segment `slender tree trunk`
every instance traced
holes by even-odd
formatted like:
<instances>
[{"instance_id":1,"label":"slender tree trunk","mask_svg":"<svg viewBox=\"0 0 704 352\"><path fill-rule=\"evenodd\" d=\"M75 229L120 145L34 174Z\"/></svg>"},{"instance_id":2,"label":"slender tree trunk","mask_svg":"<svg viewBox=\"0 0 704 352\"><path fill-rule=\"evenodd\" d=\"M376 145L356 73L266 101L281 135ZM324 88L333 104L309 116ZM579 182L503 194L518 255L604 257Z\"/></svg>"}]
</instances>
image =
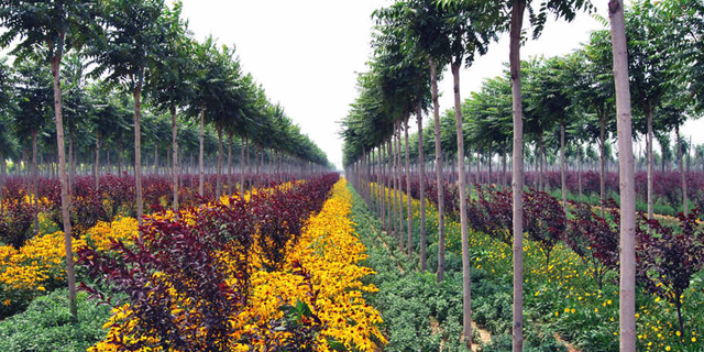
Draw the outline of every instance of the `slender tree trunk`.
<instances>
[{"instance_id":1,"label":"slender tree trunk","mask_svg":"<svg viewBox=\"0 0 704 352\"><path fill-rule=\"evenodd\" d=\"M606 119L605 112L603 112L601 118L600 141L600 180L600 188L601 210L601 217L603 218L605 215L606 191L606 166L605 143L605 131Z\"/></svg>"},{"instance_id":2,"label":"slender tree trunk","mask_svg":"<svg viewBox=\"0 0 704 352\"><path fill-rule=\"evenodd\" d=\"M387 205L388 203L387 198L386 175L387 177L386 168L387 168L386 161L386 143L382 141L381 146L381 154L380 158L382 173L382 177L380 181L380 186L382 198L382 209L381 218L384 230L388 232L388 226L386 221L388 212L387 211Z\"/></svg>"},{"instance_id":3,"label":"slender tree trunk","mask_svg":"<svg viewBox=\"0 0 704 352\"><path fill-rule=\"evenodd\" d=\"M76 288L76 284L72 246L71 227L69 209L68 182L67 183L66 162L64 132L62 114L62 105L60 75L61 54L54 56L51 60L51 66L53 77L54 101L54 107L57 136L57 148L58 152L61 193L62 223L63 222L65 246L67 278L69 294L69 303L70 311L74 319L77 319Z\"/></svg>"},{"instance_id":4,"label":"slender tree trunk","mask_svg":"<svg viewBox=\"0 0 704 352\"><path fill-rule=\"evenodd\" d=\"M430 65L431 85L433 105L434 123L435 147L436 173L436 177L438 196L438 270L437 276L438 282L442 282L444 275L445 249L444 209L444 200L442 166L442 158L441 141L438 93L437 74L437 63L432 59L430 59Z\"/></svg>"},{"instance_id":5,"label":"slender tree trunk","mask_svg":"<svg viewBox=\"0 0 704 352\"><path fill-rule=\"evenodd\" d=\"M199 142L199 193L201 197L204 196L204 183L205 179L204 160L204 139L205 117L205 107L202 103L200 111L200 119Z\"/></svg>"},{"instance_id":6,"label":"slender tree trunk","mask_svg":"<svg viewBox=\"0 0 704 352\"><path fill-rule=\"evenodd\" d=\"M218 140L218 154L217 158L216 193L216 201L219 203L221 194L221 188L222 184L221 179L223 160L223 144L222 140L223 132L223 128L221 124L218 124L217 128Z\"/></svg>"},{"instance_id":7,"label":"slender tree trunk","mask_svg":"<svg viewBox=\"0 0 704 352\"><path fill-rule=\"evenodd\" d=\"M543 158L544 156L543 133L542 129L540 129L538 137L538 148L537 153L538 159L539 181L539 185L538 189L541 191L545 191L545 185L543 175L544 177L544 162Z\"/></svg>"},{"instance_id":8,"label":"slender tree trunk","mask_svg":"<svg viewBox=\"0 0 704 352\"><path fill-rule=\"evenodd\" d=\"M136 187L137 209L138 224L142 227L143 207L142 173L141 150L141 126L140 122L141 114L141 82L133 92L135 109L134 114L135 145L135 173ZM139 239L142 240L142 233L140 230L139 235Z\"/></svg>"},{"instance_id":9,"label":"slender tree trunk","mask_svg":"<svg viewBox=\"0 0 704 352\"><path fill-rule=\"evenodd\" d=\"M647 141L648 139L647 148L647 193L648 215L648 219L653 219L653 151L653 108L651 107L647 113Z\"/></svg>"},{"instance_id":10,"label":"slender tree trunk","mask_svg":"<svg viewBox=\"0 0 704 352\"><path fill-rule=\"evenodd\" d=\"M179 189L179 163L178 158L178 132L176 118L176 108L173 104L170 109L171 114L172 128L173 169L173 209L174 213L177 213L179 208L179 199L178 195Z\"/></svg>"},{"instance_id":11,"label":"slender tree trunk","mask_svg":"<svg viewBox=\"0 0 704 352\"><path fill-rule=\"evenodd\" d=\"M73 129L69 126L68 140L69 139L68 148L69 146L68 161L69 166L68 179L68 189L69 195L73 195L73 190L75 179L76 171L76 167L74 151L73 134Z\"/></svg>"},{"instance_id":12,"label":"slender tree trunk","mask_svg":"<svg viewBox=\"0 0 704 352\"><path fill-rule=\"evenodd\" d=\"M683 207L683 211L686 216L688 213L688 208L687 189L686 176L684 164L684 160L682 154L682 144L680 132L680 127L678 123L676 126L677 143L679 168L681 180L682 197Z\"/></svg>"},{"instance_id":13,"label":"slender tree trunk","mask_svg":"<svg viewBox=\"0 0 704 352\"><path fill-rule=\"evenodd\" d=\"M620 352L636 352L635 293L636 276L635 231L635 201L634 164L632 146L631 108L629 85L627 48L623 0L609 0L609 13L613 46L614 72L616 95L620 180L620 247L620 293L619 297L620 313Z\"/></svg>"},{"instance_id":14,"label":"slender tree trunk","mask_svg":"<svg viewBox=\"0 0 704 352\"><path fill-rule=\"evenodd\" d=\"M240 182L239 187L240 195L244 196L244 185L245 163L245 139L244 137L240 137L241 142L240 161Z\"/></svg>"},{"instance_id":15,"label":"slender tree trunk","mask_svg":"<svg viewBox=\"0 0 704 352\"><path fill-rule=\"evenodd\" d=\"M96 190L98 190L100 186L100 154L101 136L100 132L97 132L96 138L95 157L95 184Z\"/></svg>"},{"instance_id":16,"label":"slender tree trunk","mask_svg":"<svg viewBox=\"0 0 704 352\"><path fill-rule=\"evenodd\" d=\"M122 138L118 137L117 142L118 163L118 172L121 177L122 175L123 170L122 167L122 146L121 139ZM75 162L74 164L74 174L75 172Z\"/></svg>"},{"instance_id":17,"label":"slender tree trunk","mask_svg":"<svg viewBox=\"0 0 704 352\"><path fill-rule=\"evenodd\" d=\"M583 165L582 158L582 148L580 144L578 151L578 156L577 154L578 160L577 159L578 165L578 179L579 197L579 201L582 202L583 200L583 196L582 175L582 163Z\"/></svg>"},{"instance_id":18,"label":"slender tree trunk","mask_svg":"<svg viewBox=\"0 0 704 352\"><path fill-rule=\"evenodd\" d=\"M565 154L565 122L563 118L560 122L560 147L561 177L562 199L562 204L566 215L568 211L567 198L567 164Z\"/></svg>"},{"instance_id":19,"label":"slender tree trunk","mask_svg":"<svg viewBox=\"0 0 704 352\"><path fill-rule=\"evenodd\" d=\"M155 141L154 148L154 154L153 171L154 175L159 175L159 156L158 141Z\"/></svg>"},{"instance_id":20,"label":"slender tree trunk","mask_svg":"<svg viewBox=\"0 0 704 352\"><path fill-rule=\"evenodd\" d=\"M38 131L34 129L31 134L32 138L32 201L32 205L36 207L38 199L37 188L38 169L37 162L37 137ZM38 211L34 211L34 232L38 234L39 230Z\"/></svg>"},{"instance_id":21,"label":"slender tree trunk","mask_svg":"<svg viewBox=\"0 0 704 352\"><path fill-rule=\"evenodd\" d=\"M227 165L228 169L227 180L228 194L230 197L233 193L232 188L232 178L233 174L232 163L232 151L233 137L233 133L229 131L228 136L228 148Z\"/></svg>"},{"instance_id":22,"label":"slender tree trunk","mask_svg":"<svg viewBox=\"0 0 704 352\"><path fill-rule=\"evenodd\" d=\"M395 140L395 148L396 152L395 157L395 161L396 169L395 174L397 181L397 202L398 206L397 211L398 230L399 240L399 248L403 253L405 246L405 240L403 235L404 225L404 221L403 186L402 180L401 145L400 141L401 135L401 122L397 121Z\"/></svg>"},{"instance_id":23,"label":"slender tree trunk","mask_svg":"<svg viewBox=\"0 0 704 352\"><path fill-rule=\"evenodd\" d=\"M419 102L417 109L418 139L418 165L419 181L420 203L420 268L421 272L425 271L427 266L426 259L427 241L426 236L425 191L425 166L423 140L423 127L422 106Z\"/></svg>"},{"instance_id":24,"label":"slender tree trunk","mask_svg":"<svg viewBox=\"0 0 704 352\"><path fill-rule=\"evenodd\" d=\"M393 162L394 166L393 170L394 186L394 230L399 248L399 250L403 251L403 237L401 234L402 229L400 224L402 223L400 205L401 207L400 196L400 188L398 155L399 155L400 151L397 144L398 126L398 122L394 122L394 133L392 137Z\"/></svg>"},{"instance_id":25,"label":"slender tree trunk","mask_svg":"<svg viewBox=\"0 0 704 352\"><path fill-rule=\"evenodd\" d=\"M461 108L460 91L460 75L461 61L452 64L451 66L453 81L454 103L457 138L457 152L459 193L462 247L463 287L463 337L468 348L471 349L472 345L472 335L471 284L470 264L469 245L469 237L467 224L465 178L464 154L463 120Z\"/></svg>"},{"instance_id":26,"label":"slender tree trunk","mask_svg":"<svg viewBox=\"0 0 704 352\"><path fill-rule=\"evenodd\" d=\"M503 179L502 184L505 188L507 185L507 154L506 145L505 143L503 147L502 160L502 169Z\"/></svg>"},{"instance_id":27,"label":"slender tree trunk","mask_svg":"<svg viewBox=\"0 0 704 352\"><path fill-rule=\"evenodd\" d=\"M405 164L406 186L407 212L407 252L409 257L412 257L413 253L413 219L412 212L411 185L410 168L409 155L409 151L408 124L408 118L403 123L405 123L404 129L405 137Z\"/></svg>"},{"instance_id":28,"label":"slender tree trunk","mask_svg":"<svg viewBox=\"0 0 704 352\"><path fill-rule=\"evenodd\" d=\"M249 179L248 183L249 183L248 189L252 189L251 188L253 178L252 171L252 167L251 152L250 154L251 147L249 143L246 146L247 169L247 176Z\"/></svg>"},{"instance_id":29,"label":"slender tree trunk","mask_svg":"<svg viewBox=\"0 0 704 352\"><path fill-rule=\"evenodd\" d=\"M523 128L520 59L520 45L523 17L526 5L525 0L513 0L510 30L510 51L509 56L512 94L513 126L513 172L512 180L513 202L513 284L514 288L513 305L513 325L512 329L513 341L512 352L519 352L523 350L523 243L523 209L522 205L523 185Z\"/></svg>"}]
</instances>

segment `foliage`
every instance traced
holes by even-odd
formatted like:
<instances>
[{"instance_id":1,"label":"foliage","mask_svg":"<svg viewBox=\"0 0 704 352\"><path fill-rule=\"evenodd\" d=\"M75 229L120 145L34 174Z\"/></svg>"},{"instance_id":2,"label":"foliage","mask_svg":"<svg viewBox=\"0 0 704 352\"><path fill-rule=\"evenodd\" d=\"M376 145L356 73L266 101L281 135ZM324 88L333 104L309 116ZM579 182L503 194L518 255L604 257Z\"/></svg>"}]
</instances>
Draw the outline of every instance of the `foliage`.
<instances>
[{"instance_id":1,"label":"foliage","mask_svg":"<svg viewBox=\"0 0 704 352\"><path fill-rule=\"evenodd\" d=\"M10 245L18 250L31 236L31 228L34 220L34 216L38 209L28 202L18 200L16 201L5 202L0 213L0 241Z\"/></svg>"},{"instance_id":2,"label":"foliage","mask_svg":"<svg viewBox=\"0 0 704 352\"><path fill-rule=\"evenodd\" d=\"M79 293L77 298L78 308L78 318L74 320L68 308L68 291L64 289L59 289L46 296L40 297L33 301L25 311L0 322L0 350L7 352L23 352L27 351L46 352L82 352L105 337L105 331L102 327L104 321L109 317L110 309L105 306L99 306L93 301L87 299L87 294Z\"/></svg>"},{"instance_id":3,"label":"foliage","mask_svg":"<svg viewBox=\"0 0 704 352\"><path fill-rule=\"evenodd\" d=\"M614 220L614 223L597 215L587 203L570 203L574 209L572 219L567 220L567 231L563 232L562 239L569 248L589 263L600 290L603 289L603 280L606 270L616 270L618 266L618 208L610 198L606 206L611 209L610 213Z\"/></svg>"},{"instance_id":4,"label":"foliage","mask_svg":"<svg viewBox=\"0 0 704 352\"><path fill-rule=\"evenodd\" d=\"M336 185L331 199L321 205L338 176L334 174L303 182L283 185L281 190L261 189L244 198L233 197L224 202L174 214L158 214L142 228L144 239L129 247L117 241L112 245L118 256L87 249L80 250L79 255L91 276L109 284L113 292L124 292L129 298L129 303L115 306L112 317L106 326L110 329L107 339L93 346L94 351L113 351L122 346L139 350L150 348L158 350L239 350L246 347L258 350L295 350L299 346L307 350L371 350L384 339L377 327L381 320L376 311L360 299L362 292L375 292L374 286L364 286L360 280L372 271L354 264L363 258L364 247L351 233L351 223L347 216L349 208L344 181ZM292 233L286 255L277 270L268 266L263 251L255 237L266 235L257 228L261 222L257 217L258 202L271 202L273 197L291 197L301 209L297 214L306 218L313 210L321 211L309 219L294 244ZM86 288L98 296L107 298L101 290ZM345 310L336 309L338 302L348 302ZM266 216L279 216L268 212Z\"/></svg>"},{"instance_id":5,"label":"foliage","mask_svg":"<svg viewBox=\"0 0 704 352\"><path fill-rule=\"evenodd\" d=\"M697 209L687 215L679 214L679 228L674 229L663 226L658 220L653 219L649 220L643 218L640 220L646 223L647 227L637 227L637 254L639 263L638 270L638 277L648 291L667 300L677 308L680 334L684 334L684 320L682 316L682 305L683 295L691 285L691 281L694 275L704 269L704 232L697 220Z\"/></svg>"}]
</instances>

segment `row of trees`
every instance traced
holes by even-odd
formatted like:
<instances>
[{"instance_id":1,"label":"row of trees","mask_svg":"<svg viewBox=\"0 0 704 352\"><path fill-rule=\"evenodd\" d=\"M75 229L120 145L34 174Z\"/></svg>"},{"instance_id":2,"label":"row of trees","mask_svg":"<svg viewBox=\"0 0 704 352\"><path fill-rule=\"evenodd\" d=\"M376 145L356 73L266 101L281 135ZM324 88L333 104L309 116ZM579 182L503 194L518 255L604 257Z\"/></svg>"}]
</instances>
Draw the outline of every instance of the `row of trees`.
<instances>
[{"instance_id":1,"label":"row of trees","mask_svg":"<svg viewBox=\"0 0 704 352\"><path fill-rule=\"evenodd\" d=\"M100 150L103 143L119 144L134 136L134 169L137 215L141 225L143 212L142 187L142 118L150 115L168 115L171 121L171 145L174 196L173 207L178 210L179 159L185 155L179 151L179 122L190 119L198 124L198 154L199 192L203 194L205 175L205 147L206 125L212 126L217 138L217 197L220 191L225 138L231 146L236 135L241 145L240 165L244 160L244 149L268 150L278 162L285 159L301 168L313 165L330 166L324 153L287 118L282 108L269 102L263 90L250 75L243 73L233 47L221 46L211 37L200 43L194 38L181 14L181 3L168 7L163 0L68 0L49 2L30 2L19 0L7 0L0 9L0 25L4 31L0 38L0 47L11 47L14 71L4 59L0 69L1 98L0 105L3 126L0 139L8 147L26 131L32 136L32 173L36 181L39 132L46 132L46 123L53 114L55 126L48 134L56 136L56 163L61 185L61 198L71 312L76 316L74 263L71 251L71 228L69 212L69 173L74 170L77 156L74 139L83 139L81 128L86 128L95 140L95 167L100 171ZM69 134L69 160L75 164L67 167L65 134ZM14 148L1 148L3 171L7 152ZM157 133L148 137L156 140L167 135ZM117 157L119 162L124 153L120 150ZM125 119L128 114L132 116L132 122ZM239 173L243 184L244 171ZM146 106L141 106L146 96Z\"/></svg>"},{"instance_id":2,"label":"row of trees","mask_svg":"<svg viewBox=\"0 0 704 352\"><path fill-rule=\"evenodd\" d=\"M450 144L457 162L463 269L464 339L471 346L471 295L466 203L465 144L504 155L512 144L512 180L514 272L513 350L522 351L523 301L523 251L524 133L535 142L539 165L544 165L545 137L553 133L559 141L561 170L566 170L566 141L568 133L581 139L571 138L573 145L584 145L597 139L603 157L608 129L615 124L619 157L620 201L620 338L622 351L635 351L635 202L633 140L633 128L647 136L649 168L652 177L653 121L657 119L664 129L680 126L690 110L700 111L704 108L702 90L702 22L704 7L695 1L675 0L659 2L639 1L627 12L622 1L608 0L611 31L597 31L584 49L568 57L522 62L520 56L525 9L533 29L533 37L539 36L549 15L571 21L579 11L594 9L587 1L558 1L404 0L375 13L377 24L373 42L374 55L369 72L359 75L359 97L344 122L345 165L362 194L369 200L373 191L368 182L373 171L392 178L395 190L399 190L401 162L401 133L405 131L406 175L408 171L408 122L411 115L416 115L418 123L418 165L425 165L422 113L432 106L439 218L438 280L442 280L444 251L443 215L443 147ZM509 69L506 76L485 82L483 91L473 94L463 110L459 92L460 69L471 65L476 58L486 53L489 44L501 31L508 31L510 40ZM454 89L454 130L443 145L437 81L446 65L450 66ZM425 270L425 229L421 227L421 270ZM420 181L421 218L420 225L424 225L425 189ZM400 206L399 194L393 191L390 201ZM425 179L425 167L418 167L418 177ZM389 214L400 225L403 214ZM406 229L412 241L410 220ZM650 195L649 208L652 214L652 199ZM632 119L631 101L636 118Z\"/></svg>"}]
</instances>

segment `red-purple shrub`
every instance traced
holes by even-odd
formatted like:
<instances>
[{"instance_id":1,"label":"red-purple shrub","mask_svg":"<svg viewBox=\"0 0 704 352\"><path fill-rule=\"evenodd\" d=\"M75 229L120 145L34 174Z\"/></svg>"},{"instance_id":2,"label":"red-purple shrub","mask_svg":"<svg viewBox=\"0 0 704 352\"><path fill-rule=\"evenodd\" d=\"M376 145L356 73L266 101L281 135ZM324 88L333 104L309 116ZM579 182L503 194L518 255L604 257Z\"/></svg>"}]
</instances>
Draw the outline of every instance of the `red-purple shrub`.
<instances>
[{"instance_id":1,"label":"red-purple shrub","mask_svg":"<svg viewBox=\"0 0 704 352\"><path fill-rule=\"evenodd\" d=\"M0 240L7 244L19 249L31 235L31 229L37 209L23 201L4 201L2 211L0 211Z\"/></svg>"},{"instance_id":2,"label":"red-purple shrub","mask_svg":"<svg viewBox=\"0 0 704 352\"><path fill-rule=\"evenodd\" d=\"M599 216L593 211L591 206L585 203L570 202L574 208L573 212L574 218L567 221L567 231L563 232L562 240L592 268L599 289L603 289L603 278L608 270L614 270L618 268L618 243L619 239L618 220L618 208L612 198L606 204L614 218L614 225L606 219Z\"/></svg>"},{"instance_id":3,"label":"red-purple shrub","mask_svg":"<svg viewBox=\"0 0 704 352\"><path fill-rule=\"evenodd\" d=\"M259 232L258 243L262 251L264 265L270 270L279 270L284 263L287 253L289 239L296 242L310 213L319 211L327 197L332 185L340 178L336 173L308 181L289 190L283 190L276 188L271 192L261 192L252 197L252 210L256 219Z\"/></svg>"},{"instance_id":4,"label":"red-purple shrub","mask_svg":"<svg viewBox=\"0 0 704 352\"><path fill-rule=\"evenodd\" d=\"M564 211L557 199L544 192L532 190L524 193L523 198L524 205L523 209L524 215L523 219L525 231L531 239L537 242L546 256L546 267L549 266L551 252L554 246L562 236L565 229L566 220Z\"/></svg>"},{"instance_id":5,"label":"red-purple shrub","mask_svg":"<svg viewBox=\"0 0 704 352\"><path fill-rule=\"evenodd\" d=\"M687 215L680 213L679 217L680 227L675 229L664 226L656 219L648 220L641 214L641 222L648 226L637 226L637 236L638 278L645 286L648 291L667 300L677 308L680 332L684 337L684 321L682 313L682 296L690 285L693 275L704 269L704 233L697 221L698 212L696 209Z\"/></svg>"},{"instance_id":6,"label":"red-purple shrub","mask_svg":"<svg viewBox=\"0 0 704 352\"><path fill-rule=\"evenodd\" d=\"M479 185L475 185L477 195L476 199L468 199L467 204L467 214L469 222L475 230L484 232L500 241L510 245L513 240L513 208L512 193L509 187L501 190L494 186L490 186L485 188Z\"/></svg>"},{"instance_id":7,"label":"red-purple shrub","mask_svg":"<svg viewBox=\"0 0 704 352\"><path fill-rule=\"evenodd\" d=\"M245 305L248 280L237 280L235 286L228 285L228 274L235 272L243 276L248 272L246 260L227 261L222 258L239 258L240 253L249 251L249 247L241 247L252 242L252 229L240 225L251 222L251 217L240 218L242 206L220 207L200 213L191 225L182 220L170 221L153 221L141 228L143 240L130 247L120 242L114 243L112 249L118 256L98 252L89 248L83 248L78 252L79 262L96 282L112 289L113 293L121 293L128 296L136 325L125 324L120 328L124 334L136 338L134 345L121 340L111 342L126 350L147 347L177 348L184 351L221 351L232 337L232 329L229 319ZM82 284L82 288L99 297L106 299L102 292ZM173 314L176 305L187 311L187 314ZM156 346L152 346L149 339L139 340L143 337L157 337ZM212 230L216 223L220 227L217 232ZM231 241L223 241L227 238L239 239ZM172 295L174 289L178 292L177 296Z\"/></svg>"}]
</instances>

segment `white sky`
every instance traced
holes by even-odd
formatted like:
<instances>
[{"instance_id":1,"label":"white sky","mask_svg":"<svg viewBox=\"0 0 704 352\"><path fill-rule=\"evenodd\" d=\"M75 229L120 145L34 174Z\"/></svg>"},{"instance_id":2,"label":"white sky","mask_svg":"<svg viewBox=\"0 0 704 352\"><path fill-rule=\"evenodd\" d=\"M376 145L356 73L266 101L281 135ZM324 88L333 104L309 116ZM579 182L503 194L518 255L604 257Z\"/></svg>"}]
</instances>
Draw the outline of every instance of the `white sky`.
<instances>
[{"instance_id":1,"label":"white sky","mask_svg":"<svg viewBox=\"0 0 704 352\"><path fill-rule=\"evenodd\" d=\"M211 34L223 44L235 44L245 71L252 73L256 80L262 84L271 102L280 102L289 116L328 154L328 158L340 168L342 161L342 142L339 136L339 121L347 114L349 107L356 97L356 73L367 70L365 64L369 59L372 22L371 11L391 3L383 0L255 0L183 0L183 14L189 21L191 29L199 40ZM580 43L587 42L590 30L602 29L602 24L587 14L580 14L572 23L549 21L540 39L529 41L522 49L522 58L537 55L553 56L566 54L579 47ZM463 71L461 78L461 94L463 99L480 88L482 79L498 76L503 69L502 64L508 61L508 38L504 35L498 43L492 44L487 55L476 59L472 67ZM704 143L704 118L686 123L682 130L695 144ZM441 83L441 110L453 107L451 77L447 71L446 77ZM606 16L605 6L599 6L598 13ZM605 5L606 1L595 1L596 5Z\"/></svg>"}]
</instances>

